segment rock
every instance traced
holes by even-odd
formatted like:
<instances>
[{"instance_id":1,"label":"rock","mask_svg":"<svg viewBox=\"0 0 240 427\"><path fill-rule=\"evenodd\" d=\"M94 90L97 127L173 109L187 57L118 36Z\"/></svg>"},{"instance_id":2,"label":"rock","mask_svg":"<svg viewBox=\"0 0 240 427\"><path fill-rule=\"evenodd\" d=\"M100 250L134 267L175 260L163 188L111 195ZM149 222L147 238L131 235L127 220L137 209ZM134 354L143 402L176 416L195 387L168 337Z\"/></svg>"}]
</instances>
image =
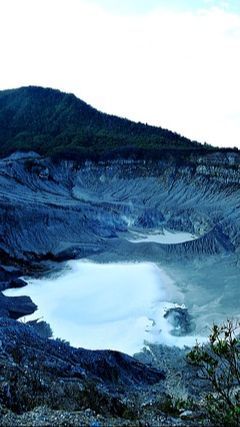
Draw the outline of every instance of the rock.
<instances>
[{"instance_id":1,"label":"rock","mask_svg":"<svg viewBox=\"0 0 240 427\"><path fill-rule=\"evenodd\" d=\"M25 357L30 359L35 354L44 354L44 364L45 368L50 369L54 368L53 372L66 376L80 378L84 378L87 376L91 379L97 378L105 384L114 385L124 385L128 387L142 385L149 385L158 383L162 383L165 377L164 373L156 369L147 367L132 357L117 351L105 350L86 350L81 348L77 349L58 341L44 338L35 331L33 326L16 321L12 319L0 319L0 337L3 347L14 348L18 346L22 349L23 345L26 351Z\"/></svg>"},{"instance_id":2,"label":"rock","mask_svg":"<svg viewBox=\"0 0 240 427\"><path fill-rule=\"evenodd\" d=\"M191 317L188 312L187 308L178 306L175 307L167 309L164 315L164 316L173 327L172 334L178 336L185 335L191 333L194 329L194 324Z\"/></svg>"},{"instance_id":3,"label":"rock","mask_svg":"<svg viewBox=\"0 0 240 427\"><path fill-rule=\"evenodd\" d=\"M52 329L48 323L42 320L36 319L33 320L28 321L25 323L33 328L34 328L35 332L39 334L42 338L51 338L53 335Z\"/></svg>"},{"instance_id":4,"label":"rock","mask_svg":"<svg viewBox=\"0 0 240 427\"><path fill-rule=\"evenodd\" d=\"M26 296L14 297L8 297L4 295L0 292L0 313L2 317L9 317L15 319L34 313L37 309L37 306L32 302L31 298Z\"/></svg>"},{"instance_id":5,"label":"rock","mask_svg":"<svg viewBox=\"0 0 240 427\"><path fill-rule=\"evenodd\" d=\"M23 271L20 268L9 265L5 265L1 264L0 267L0 291L2 291L9 288L16 288L25 286L27 283L18 277L23 275Z\"/></svg>"},{"instance_id":6,"label":"rock","mask_svg":"<svg viewBox=\"0 0 240 427\"><path fill-rule=\"evenodd\" d=\"M188 410L183 411L180 415L180 418L183 420L196 420L200 418L204 418L205 415L201 412L199 412Z\"/></svg>"},{"instance_id":7,"label":"rock","mask_svg":"<svg viewBox=\"0 0 240 427\"><path fill-rule=\"evenodd\" d=\"M9 283L8 288L21 288L27 286L27 282L26 282L23 280L18 278L18 279L13 280Z\"/></svg>"},{"instance_id":8,"label":"rock","mask_svg":"<svg viewBox=\"0 0 240 427\"><path fill-rule=\"evenodd\" d=\"M157 382L160 382L165 379L165 375L163 371L145 367L143 371L143 365L131 357L118 351L113 351L103 350L93 351L90 353L83 349L78 349L78 353L81 360L82 366L86 366L91 367L91 372L102 377L107 382L112 383L139 384L153 384Z\"/></svg>"},{"instance_id":9,"label":"rock","mask_svg":"<svg viewBox=\"0 0 240 427\"><path fill-rule=\"evenodd\" d=\"M43 169L39 172L39 177L42 179L49 179L49 169L47 168Z\"/></svg>"}]
</instances>

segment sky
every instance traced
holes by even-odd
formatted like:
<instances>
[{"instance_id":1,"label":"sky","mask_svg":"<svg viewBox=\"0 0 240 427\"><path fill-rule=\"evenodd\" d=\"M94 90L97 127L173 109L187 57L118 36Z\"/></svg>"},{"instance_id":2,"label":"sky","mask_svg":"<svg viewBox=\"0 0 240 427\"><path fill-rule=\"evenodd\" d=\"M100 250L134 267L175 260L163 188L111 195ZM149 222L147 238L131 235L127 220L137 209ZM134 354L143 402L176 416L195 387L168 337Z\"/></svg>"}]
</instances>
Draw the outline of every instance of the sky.
<instances>
[{"instance_id":1,"label":"sky","mask_svg":"<svg viewBox=\"0 0 240 427\"><path fill-rule=\"evenodd\" d=\"M168 128L194 140L220 146L240 146L240 0L20 0L0 0L0 89L12 88L29 85L47 86L70 92L102 111L146 123Z\"/></svg>"}]
</instances>

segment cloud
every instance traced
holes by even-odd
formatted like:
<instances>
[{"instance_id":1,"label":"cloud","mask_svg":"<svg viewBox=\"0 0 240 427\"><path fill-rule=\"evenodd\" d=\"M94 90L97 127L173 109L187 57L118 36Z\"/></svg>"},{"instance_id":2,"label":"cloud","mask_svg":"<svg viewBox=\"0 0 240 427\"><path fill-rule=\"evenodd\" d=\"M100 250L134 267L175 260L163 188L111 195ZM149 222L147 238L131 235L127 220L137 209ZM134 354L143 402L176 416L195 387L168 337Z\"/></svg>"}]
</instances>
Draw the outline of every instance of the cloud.
<instances>
[{"instance_id":1,"label":"cloud","mask_svg":"<svg viewBox=\"0 0 240 427\"><path fill-rule=\"evenodd\" d=\"M0 28L1 52L1 84L2 88L33 84L56 87L75 94L103 111L141 121L166 127L191 138L219 145L240 146L240 109L239 105L240 91L239 79L240 71L240 15L218 7L203 8L193 11L177 11L173 9L159 8L146 14L136 15L118 15L104 9L98 5L80 0L20 0L9 0L0 4L1 24Z\"/></svg>"}]
</instances>

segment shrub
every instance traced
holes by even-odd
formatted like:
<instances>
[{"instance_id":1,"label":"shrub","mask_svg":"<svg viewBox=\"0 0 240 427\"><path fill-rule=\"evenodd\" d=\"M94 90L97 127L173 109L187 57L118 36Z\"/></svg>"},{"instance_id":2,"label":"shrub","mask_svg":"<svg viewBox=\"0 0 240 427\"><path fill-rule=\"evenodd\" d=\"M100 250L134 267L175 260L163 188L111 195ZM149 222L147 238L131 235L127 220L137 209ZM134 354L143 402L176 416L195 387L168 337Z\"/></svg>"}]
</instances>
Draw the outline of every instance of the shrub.
<instances>
[{"instance_id":1,"label":"shrub","mask_svg":"<svg viewBox=\"0 0 240 427\"><path fill-rule=\"evenodd\" d=\"M188 355L188 361L199 367L201 377L207 380L210 386L210 391L206 396L206 409L210 419L215 425L224 426L240 426L240 339L239 335L240 327L240 321L233 322L229 320L221 326L214 325L209 338L209 343L201 346L197 343Z\"/></svg>"}]
</instances>

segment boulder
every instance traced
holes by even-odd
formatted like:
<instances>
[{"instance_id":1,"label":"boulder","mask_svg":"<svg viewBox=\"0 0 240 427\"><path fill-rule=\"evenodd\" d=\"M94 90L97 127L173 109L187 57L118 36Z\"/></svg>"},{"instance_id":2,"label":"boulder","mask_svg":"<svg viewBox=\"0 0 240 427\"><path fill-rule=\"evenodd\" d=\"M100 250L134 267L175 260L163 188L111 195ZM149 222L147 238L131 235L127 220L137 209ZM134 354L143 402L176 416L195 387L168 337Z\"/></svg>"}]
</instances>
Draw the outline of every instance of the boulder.
<instances>
[{"instance_id":1,"label":"boulder","mask_svg":"<svg viewBox=\"0 0 240 427\"><path fill-rule=\"evenodd\" d=\"M164 316L173 327L172 332L171 330L172 335L179 336L185 335L190 333L194 330L195 326L189 313L186 307L181 306L178 306L167 309L164 315Z\"/></svg>"},{"instance_id":2,"label":"boulder","mask_svg":"<svg viewBox=\"0 0 240 427\"><path fill-rule=\"evenodd\" d=\"M8 297L4 295L0 292L0 316L3 317L9 317L13 319L17 319L24 316L34 313L37 309L37 307L32 301L30 297L26 296L12 297Z\"/></svg>"},{"instance_id":3,"label":"boulder","mask_svg":"<svg viewBox=\"0 0 240 427\"><path fill-rule=\"evenodd\" d=\"M23 280L18 278L13 280L8 284L8 288L21 288L27 286L27 282L26 282Z\"/></svg>"}]
</instances>

